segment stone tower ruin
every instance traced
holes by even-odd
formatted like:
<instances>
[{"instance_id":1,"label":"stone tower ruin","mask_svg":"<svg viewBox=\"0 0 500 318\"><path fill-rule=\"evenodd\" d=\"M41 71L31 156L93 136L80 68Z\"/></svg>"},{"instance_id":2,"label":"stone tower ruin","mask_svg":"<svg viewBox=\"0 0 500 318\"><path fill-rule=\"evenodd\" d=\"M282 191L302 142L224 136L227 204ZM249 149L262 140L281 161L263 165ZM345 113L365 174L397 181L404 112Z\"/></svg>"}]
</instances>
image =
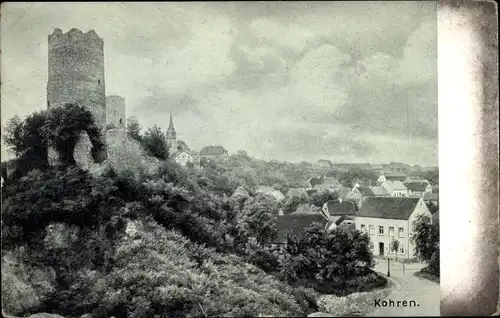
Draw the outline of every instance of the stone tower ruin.
<instances>
[{"instance_id":1,"label":"stone tower ruin","mask_svg":"<svg viewBox=\"0 0 500 318\"><path fill-rule=\"evenodd\" d=\"M126 126L125 100L122 96L112 95L106 97L106 119L108 128L125 128Z\"/></svg>"},{"instance_id":2,"label":"stone tower ruin","mask_svg":"<svg viewBox=\"0 0 500 318\"><path fill-rule=\"evenodd\" d=\"M92 29L86 33L74 28L64 34L61 29L55 29L53 33L48 36L48 71L47 94L47 108L60 107L67 103L75 103L86 108L93 114L95 122L100 129L102 138L105 144L106 124L106 109L105 80L103 40ZM106 159L106 147L104 147L100 158Z\"/></svg>"}]
</instances>

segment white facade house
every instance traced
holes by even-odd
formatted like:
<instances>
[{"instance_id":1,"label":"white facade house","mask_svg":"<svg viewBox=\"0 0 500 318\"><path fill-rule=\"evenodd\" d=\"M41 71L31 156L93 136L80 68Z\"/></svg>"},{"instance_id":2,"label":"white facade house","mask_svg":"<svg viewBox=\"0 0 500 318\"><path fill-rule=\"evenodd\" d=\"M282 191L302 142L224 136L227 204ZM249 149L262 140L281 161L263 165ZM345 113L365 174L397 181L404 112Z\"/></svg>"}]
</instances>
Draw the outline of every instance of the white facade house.
<instances>
[{"instance_id":1,"label":"white facade house","mask_svg":"<svg viewBox=\"0 0 500 318\"><path fill-rule=\"evenodd\" d=\"M390 196L397 197L405 197L409 196L408 190L404 184L400 181L385 181L381 183L381 187L382 187L388 192Z\"/></svg>"},{"instance_id":2,"label":"white facade house","mask_svg":"<svg viewBox=\"0 0 500 318\"><path fill-rule=\"evenodd\" d=\"M190 162L194 164L197 160L197 154L193 152L183 151L181 151L175 154L175 160L179 165L184 166L185 166Z\"/></svg>"},{"instance_id":3,"label":"white facade house","mask_svg":"<svg viewBox=\"0 0 500 318\"><path fill-rule=\"evenodd\" d=\"M368 234L370 238L374 255L395 257L397 253L397 259L411 259L415 258L415 247L411 239L413 232L413 223L418 215L426 215L431 217L431 214L422 198L398 197L371 197L366 200L356 216L356 229ZM399 248L397 252L391 249L393 240L399 241Z\"/></svg>"}]
</instances>

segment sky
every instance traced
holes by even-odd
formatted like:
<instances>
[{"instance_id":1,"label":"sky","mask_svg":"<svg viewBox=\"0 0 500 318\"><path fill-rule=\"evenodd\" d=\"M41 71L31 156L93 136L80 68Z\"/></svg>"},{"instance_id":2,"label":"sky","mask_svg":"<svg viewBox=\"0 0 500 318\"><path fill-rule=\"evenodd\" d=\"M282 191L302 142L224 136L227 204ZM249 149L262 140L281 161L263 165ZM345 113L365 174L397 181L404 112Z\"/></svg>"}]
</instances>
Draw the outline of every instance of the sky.
<instances>
[{"instance_id":1,"label":"sky","mask_svg":"<svg viewBox=\"0 0 500 318\"><path fill-rule=\"evenodd\" d=\"M384 2L380 1L312 2L291 2L199 2L127 3L1 3L1 111L2 129L13 115L22 117L46 108L47 56L47 38L57 27L67 33L72 27L86 32L93 29L104 40L106 83L106 95L119 95L125 98L127 116L136 116L144 127L157 125L166 130L172 112L178 139L185 141L191 149L199 150L206 145L223 145L231 154L241 149L256 158L294 162L326 159L336 163L355 162L386 163L393 161L437 167L438 155L437 112L437 1ZM2 141L2 161L9 155Z\"/></svg>"}]
</instances>

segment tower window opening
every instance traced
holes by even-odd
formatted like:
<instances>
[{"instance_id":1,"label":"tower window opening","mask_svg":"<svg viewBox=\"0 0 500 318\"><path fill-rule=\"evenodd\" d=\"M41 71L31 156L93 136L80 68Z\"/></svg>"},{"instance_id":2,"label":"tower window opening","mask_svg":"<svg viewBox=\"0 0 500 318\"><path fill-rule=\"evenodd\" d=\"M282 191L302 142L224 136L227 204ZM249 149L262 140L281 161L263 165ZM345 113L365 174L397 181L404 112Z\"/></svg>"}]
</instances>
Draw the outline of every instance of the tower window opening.
<instances>
[{"instance_id":1,"label":"tower window opening","mask_svg":"<svg viewBox=\"0 0 500 318\"><path fill-rule=\"evenodd\" d=\"M98 80L98 84L100 84L100 80Z\"/></svg>"},{"instance_id":2,"label":"tower window opening","mask_svg":"<svg viewBox=\"0 0 500 318\"><path fill-rule=\"evenodd\" d=\"M119 123L122 124L123 124L123 122L122 118L120 118Z\"/></svg>"}]
</instances>

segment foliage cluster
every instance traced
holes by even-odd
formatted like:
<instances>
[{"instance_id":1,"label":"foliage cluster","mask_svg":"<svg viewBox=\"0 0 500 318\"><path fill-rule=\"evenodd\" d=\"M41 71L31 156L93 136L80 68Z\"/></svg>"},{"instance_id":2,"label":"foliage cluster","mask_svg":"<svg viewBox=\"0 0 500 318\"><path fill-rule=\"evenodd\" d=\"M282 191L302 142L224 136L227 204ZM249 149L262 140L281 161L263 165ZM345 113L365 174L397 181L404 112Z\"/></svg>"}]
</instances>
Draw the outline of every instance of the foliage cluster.
<instances>
[{"instance_id":1,"label":"foliage cluster","mask_svg":"<svg viewBox=\"0 0 500 318\"><path fill-rule=\"evenodd\" d=\"M425 261L429 263L428 270L439 277L440 271L440 256L439 250L440 246L439 235L439 222L431 222L431 217L424 215L418 215L413 224L413 235L412 239L415 245L415 255Z\"/></svg>"}]
</instances>

